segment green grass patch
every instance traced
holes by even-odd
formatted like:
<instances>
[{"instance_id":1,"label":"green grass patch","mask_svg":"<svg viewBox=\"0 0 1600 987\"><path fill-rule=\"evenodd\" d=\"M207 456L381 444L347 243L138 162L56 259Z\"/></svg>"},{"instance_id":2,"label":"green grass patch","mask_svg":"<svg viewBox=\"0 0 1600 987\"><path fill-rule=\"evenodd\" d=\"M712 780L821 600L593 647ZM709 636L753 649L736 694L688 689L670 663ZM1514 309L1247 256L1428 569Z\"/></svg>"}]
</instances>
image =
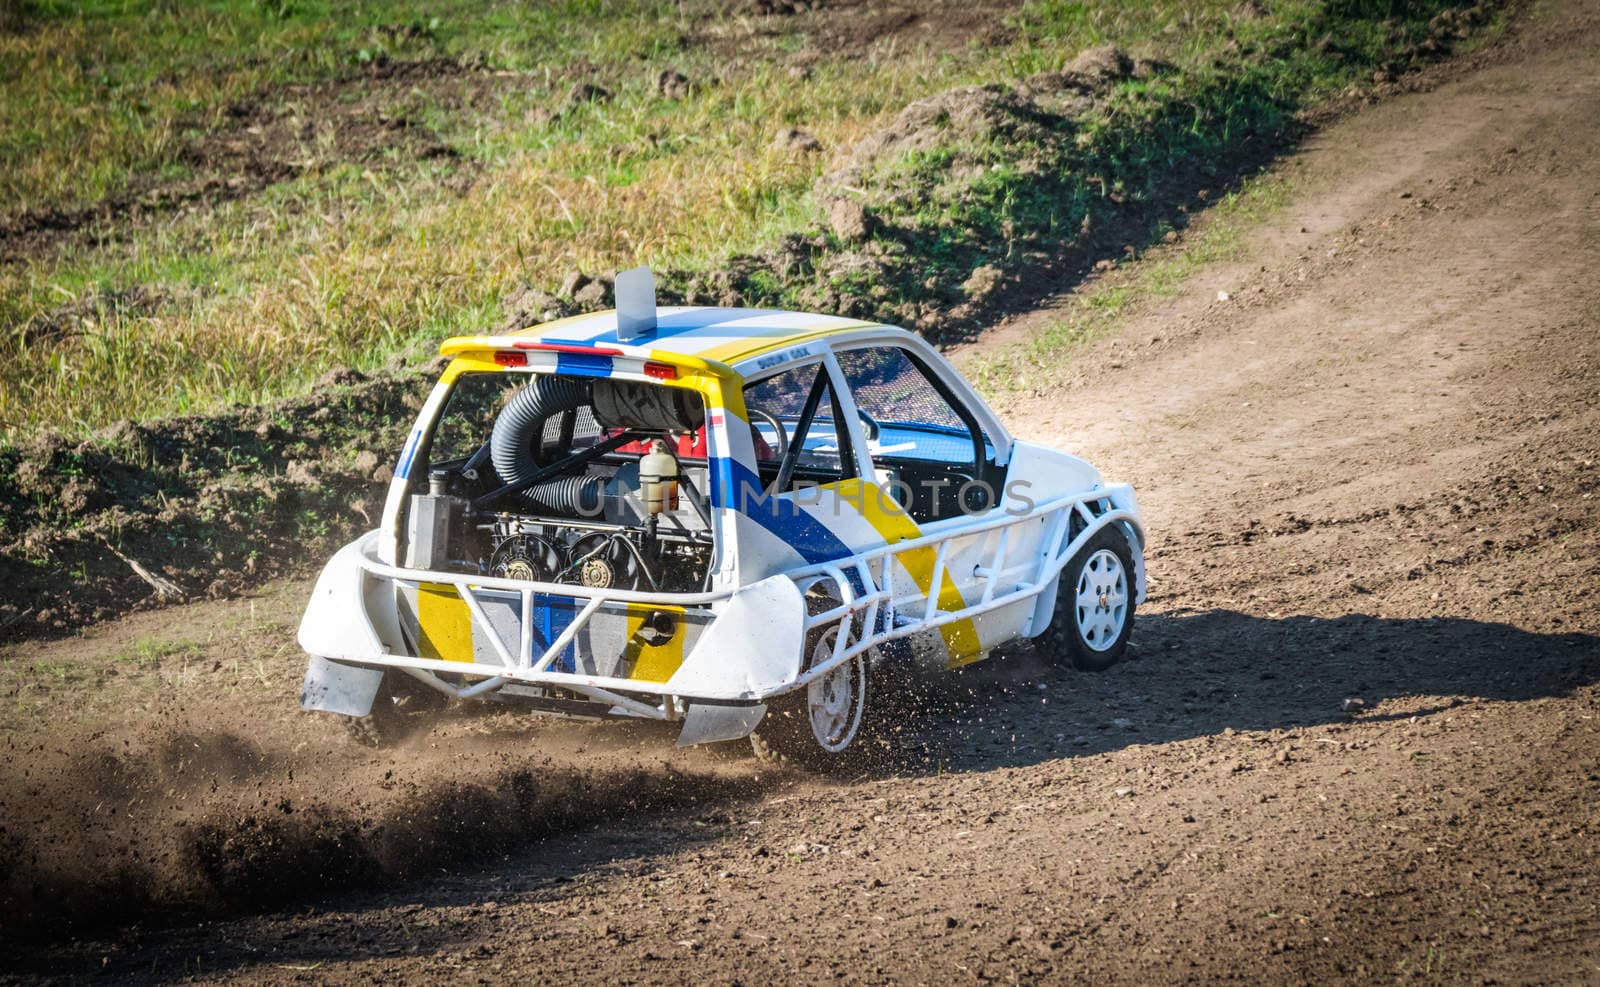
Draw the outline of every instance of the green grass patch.
<instances>
[{"instance_id":1,"label":"green grass patch","mask_svg":"<svg viewBox=\"0 0 1600 987\"><path fill-rule=\"evenodd\" d=\"M582 0L488 5L462 0L390 1L351 5L323 0L206 0L178 3L167 0L24 0L18 7L24 29L0 34L4 100L0 100L0 211L83 207L126 188L142 174L181 171L189 136L222 126L229 107L291 84L310 84L380 69L389 63L432 59L465 61L505 70L531 70L583 60L601 64L672 50L678 37L676 4L636 2L622 10L601 0Z\"/></svg>"},{"instance_id":2,"label":"green grass patch","mask_svg":"<svg viewBox=\"0 0 1600 987\"><path fill-rule=\"evenodd\" d=\"M1130 310L1138 304L1176 295L1195 272L1214 264L1237 260L1242 256L1243 240L1248 231L1286 204L1293 190L1286 178L1269 174L1247 181L1240 189L1221 198L1206 214L1199 228L1173 248L1164 249L1074 294L1065 315L1049 323L1025 340L979 356L966 367L969 375L983 392L998 395L1037 390L1069 369L1068 357L1074 348L1121 329Z\"/></svg>"},{"instance_id":3,"label":"green grass patch","mask_svg":"<svg viewBox=\"0 0 1600 987\"><path fill-rule=\"evenodd\" d=\"M186 658L199 657L204 651L204 646L198 642L163 640L155 638L144 638L137 641L129 651L113 656L113 661L145 668L157 667L166 659L179 657Z\"/></svg>"},{"instance_id":4,"label":"green grass patch","mask_svg":"<svg viewBox=\"0 0 1600 987\"><path fill-rule=\"evenodd\" d=\"M59 662L33 662L30 667L32 673L57 684L66 684L79 681L86 677L84 671L79 667L69 663Z\"/></svg>"},{"instance_id":5,"label":"green grass patch","mask_svg":"<svg viewBox=\"0 0 1600 987\"><path fill-rule=\"evenodd\" d=\"M1227 171L1243 151L1279 140L1299 110L1386 65L1406 63L1445 4L1436 0L1283 0L1267 9L1230 0L1104 4L1035 0L1007 19L1005 45L929 45L910 35L839 51L807 33L849 10L767 19L730 14L714 1L587 0L479 5L460 0L336 4L322 0L34 1L21 8L22 29L0 33L0 223L24 230L22 259L0 265L0 446L47 427L80 436L120 420L198 413L304 394L332 367L368 370L500 320L499 300L523 282L553 289L574 266L592 272L649 262L670 287L718 299L853 312L918 325L966 302L960 286L981 265L1021 270L1077 244L1083 227L1141 209L1155 218L1183 181ZM874 165L861 178L879 226L868 267L849 263L860 248L830 240L815 183L909 103L963 85L1021 80L1107 41L1172 69L1120 82L1087 113L1050 110L1019 131L958 135ZM804 127L825 146L809 155L772 146L779 126ZM775 243L818 236L797 268L770 262ZM27 226L50 214L89 216L74 234L55 236ZM662 95L656 78L669 69L690 77L686 96ZM583 82L604 86L610 97L569 104L569 90ZM737 253L762 259L729 273Z\"/></svg>"}]
</instances>

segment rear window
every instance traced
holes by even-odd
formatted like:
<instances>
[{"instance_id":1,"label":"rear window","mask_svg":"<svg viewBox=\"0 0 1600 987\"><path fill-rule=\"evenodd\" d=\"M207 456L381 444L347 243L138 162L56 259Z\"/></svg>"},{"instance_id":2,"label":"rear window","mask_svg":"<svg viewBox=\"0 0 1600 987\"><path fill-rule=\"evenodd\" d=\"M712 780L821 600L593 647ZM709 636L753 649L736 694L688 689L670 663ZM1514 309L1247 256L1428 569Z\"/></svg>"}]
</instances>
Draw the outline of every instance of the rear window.
<instances>
[{"instance_id":1,"label":"rear window","mask_svg":"<svg viewBox=\"0 0 1600 987\"><path fill-rule=\"evenodd\" d=\"M463 375L456 381L435 429L431 444L430 461L435 467L468 458L486 441L498 416L510 399L527 379L523 374L475 373Z\"/></svg>"},{"instance_id":2,"label":"rear window","mask_svg":"<svg viewBox=\"0 0 1600 987\"><path fill-rule=\"evenodd\" d=\"M493 426L514 396L545 374L479 372L464 374L457 380L435 427L429 455L430 468L444 467L467 460L480 451L493 433ZM620 434L621 427L600 424L592 401L548 415L539 428L536 449L530 437L529 451L536 463L550 463L567 454L589 448L599 440ZM707 454L703 424L697 429L674 428L674 451L680 460L703 460ZM630 386L650 393L665 385L615 383L596 378L567 378L595 387ZM642 441L617 448L617 454L640 454L647 449Z\"/></svg>"}]
</instances>

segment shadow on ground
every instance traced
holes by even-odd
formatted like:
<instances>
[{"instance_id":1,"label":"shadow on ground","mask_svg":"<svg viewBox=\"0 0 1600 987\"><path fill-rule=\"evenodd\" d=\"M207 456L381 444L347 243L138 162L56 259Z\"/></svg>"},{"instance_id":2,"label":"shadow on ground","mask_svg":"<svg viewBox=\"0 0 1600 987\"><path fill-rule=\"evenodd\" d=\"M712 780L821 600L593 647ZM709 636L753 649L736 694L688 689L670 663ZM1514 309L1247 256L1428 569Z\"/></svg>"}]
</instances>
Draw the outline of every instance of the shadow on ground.
<instances>
[{"instance_id":1,"label":"shadow on ground","mask_svg":"<svg viewBox=\"0 0 1600 987\"><path fill-rule=\"evenodd\" d=\"M1260 618L1226 609L1172 614L1141 615L1129 659L1103 673L1082 673L1056 666L1044 650L1028 648L949 680L924 679L901 700L901 720L890 736L894 750L877 769L887 774L989 769L1215 734L1227 729L1263 731L1350 722L1344 700L1357 698L1366 709L1352 714L1363 721L1390 715L1424 715L1475 700L1524 701L1565 696L1600 679L1600 637L1582 633L1539 634L1504 625L1457 618L1394 619L1368 616ZM1409 698L1403 714L1385 714L1384 701Z\"/></svg>"},{"instance_id":2,"label":"shadow on ground","mask_svg":"<svg viewBox=\"0 0 1600 987\"><path fill-rule=\"evenodd\" d=\"M1226 610L1140 616L1136 647L1127 661L1101 674L1087 674L1055 666L1041 650L1031 649L957 673L930 676L885 697L881 714L894 747L864 767L867 776L978 772L1218 734L1225 730L1266 731L1350 722L1344 700L1359 696L1366 706L1358 719L1422 715L1476 701L1518 702L1563 697L1600 680L1600 638L1586 633L1539 634L1504 625L1452 618L1392 619L1359 615L1266 619ZM449 923L416 928L400 947L376 925L425 897L430 915L485 916L508 894L558 905L593 882L617 876L647 877L657 858L731 836L737 812L773 791L771 774L721 782L681 774L690 790L673 796L671 779L646 771L630 782L626 773L574 789L562 810L542 801L449 785L430 796L424 816L426 840L408 827L405 838L434 860L372 869L370 840L321 840L313 847L278 838L263 859L274 868L297 867L353 879L245 882L218 904L237 914L289 908L254 921L262 930L293 922L293 942L279 942L273 961L294 969L348 957L350 938L395 955L441 950L458 940ZM95 972L109 942L72 946L59 942L18 958L17 970ZM247 945L209 941L203 967L186 972L214 975L262 961ZM139 923L154 929L193 918L190 901L184 908L140 913ZM597 743L639 741L641 733L615 723L595 728ZM118 934L136 957L140 936L137 925ZM713 763L735 755L729 745L706 754ZM274 893L253 903L248 892L257 885ZM522 805L539 808L523 825L517 814Z\"/></svg>"}]
</instances>

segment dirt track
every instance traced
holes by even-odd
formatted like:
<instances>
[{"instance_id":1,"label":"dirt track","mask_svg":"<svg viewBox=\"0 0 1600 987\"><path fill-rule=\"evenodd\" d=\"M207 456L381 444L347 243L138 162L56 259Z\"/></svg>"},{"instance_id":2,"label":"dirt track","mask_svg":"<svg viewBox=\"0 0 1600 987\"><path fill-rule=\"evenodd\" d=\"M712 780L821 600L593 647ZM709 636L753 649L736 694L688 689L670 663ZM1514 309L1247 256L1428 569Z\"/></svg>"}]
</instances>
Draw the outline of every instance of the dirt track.
<instances>
[{"instance_id":1,"label":"dirt track","mask_svg":"<svg viewBox=\"0 0 1600 987\"><path fill-rule=\"evenodd\" d=\"M123 978L606 980L716 982L804 979L884 982L1421 979L1569 982L1600 980L1600 571L1600 276L1600 12L1562 1L1533 7L1506 43L1427 91L1393 98L1322 132L1281 168L1293 200L1249 237L1242 261L1203 272L1173 300L1138 311L1125 331L1074 357L1070 383L1004 409L1022 433L1069 445L1138 489L1155 542L1133 660L1097 677L1054 672L1026 652L951 681L961 698L913 717L892 765L853 782L773 776L726 752L674 753L651 732L546 729L533 738L506 716L467 720L391 755L350 750L328 724L290 711L299 668L284 622L259 621L242 601L132 616L84 641L31 646L34 661L112 654L149 635L208 629L182 710L157 705L146 728L102 727L100 769L126 786L129 810L160 819L116 828L105 846L75 833L75 813L104 813L105 791L66 741L22 728L3 789L8 830L49 817L66 850L102 867L137 832L148 878L211 860L222 877L170 896L280 895L299 910L128 931L17 958L22 975L109 972ZM387 890L340 894L304 908L303 892L325 868L330 882L404 878ZM1017 315L994 338L1014 337L1051 318L1049 310ZM555 836L502 851L523 818ZM465 841L470 858L434 875L435 851ZM311 878L229 872L229 860ZM73 789L86 804L51 802Z\"/></svg>"}]
</instances>

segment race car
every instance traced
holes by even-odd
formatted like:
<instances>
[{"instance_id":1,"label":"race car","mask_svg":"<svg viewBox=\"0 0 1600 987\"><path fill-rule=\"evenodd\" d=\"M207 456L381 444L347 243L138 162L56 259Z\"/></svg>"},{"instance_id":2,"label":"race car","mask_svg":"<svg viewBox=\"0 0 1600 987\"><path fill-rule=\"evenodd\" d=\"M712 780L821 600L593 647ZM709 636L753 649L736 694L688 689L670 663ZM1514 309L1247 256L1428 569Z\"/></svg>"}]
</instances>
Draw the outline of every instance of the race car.
<instances>
[{"instance_id":1,"label":"race car","mask_svg":"<svg viewBox=\"0 0 1600 987\"><path fill-rule=\"evenodd\" d=\"M657 307L648 268L617 276L617 310L572 317L510 334L449 338L440 349L450 360L400 451L380 525L337 553L320 574L298 633L309 660L301 705L349 717L371 739L405 704L430 696L518 703L535 712L582 717L640 717L679 724L680 746L750 737L758 756L827 766L850 754L873 696L867 684L897 674L968 665L1013 640L1044 637L1040 652L1085 670L1102 670L1122 657L1145 589L1144 531L1132 488L1105 482L1094 466L1071 454L1016 439L941 354L917 335L891 326L827 315L710 307Z\"/></svg>"}]
</instances>

